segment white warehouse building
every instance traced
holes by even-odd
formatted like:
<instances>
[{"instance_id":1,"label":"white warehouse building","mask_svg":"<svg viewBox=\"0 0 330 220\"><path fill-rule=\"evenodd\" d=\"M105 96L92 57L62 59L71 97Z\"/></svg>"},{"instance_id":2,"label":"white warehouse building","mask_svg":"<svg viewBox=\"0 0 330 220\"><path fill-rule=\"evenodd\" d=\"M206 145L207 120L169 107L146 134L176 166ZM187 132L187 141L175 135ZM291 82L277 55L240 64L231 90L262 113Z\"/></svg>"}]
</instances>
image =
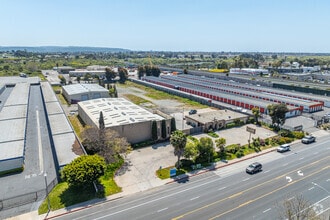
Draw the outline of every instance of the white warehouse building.
<instances>
[{"instance_id":1,"label":"white warehouse building","mask_svg":"<svg viewBox=\"0 0 330 220\"><path fill-rule=\"evenodd\" d=\"M153 121L156 121L158 138L161 138L162 134L162 121L165 120L166 134L166 138L170 137L171 127L171 118L166 118L148 111L137 105L123 98L101 98L92 100L79 102L78 105L78 113L81 119L88 125L95 127L99 127L99 120L100 112L102 111L105 127L117 131L119 135L126 138L129 143L133 144L152 139L152 125Z\"/></svg>"},{"instance_id":2,"label":"white warehouse building","mask_svg":"<svg viewBox=\"0 0 330 220\"><path fill-rule=\"evenodd\" d=\"M72 85L67 85L62 87L62 93L63 95L70 104L74 104L80 101L84 101L93 99L102 98L108 98L109 96L109 91L105 88L97 84L70 84Z\"/></svg>"}]
</instances>

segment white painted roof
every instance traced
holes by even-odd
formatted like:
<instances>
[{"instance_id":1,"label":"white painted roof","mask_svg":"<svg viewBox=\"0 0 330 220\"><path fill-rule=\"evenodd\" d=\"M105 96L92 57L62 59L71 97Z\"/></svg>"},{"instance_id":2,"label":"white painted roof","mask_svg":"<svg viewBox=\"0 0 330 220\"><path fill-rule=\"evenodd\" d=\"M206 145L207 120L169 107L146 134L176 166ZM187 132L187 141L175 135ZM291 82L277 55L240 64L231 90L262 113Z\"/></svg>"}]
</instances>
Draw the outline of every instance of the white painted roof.
<instances>
[{"instance_id":1,"label":"white painted roof","mask_svg":"<svg viewBox=\"0 0 330 220\"><path fill-rule=\"evenodd\" d=\"M67 85L62 87L62 89L66 91L68 94L69 95L79 94L91 92L108 92L108 90L101 86L97 84L73 84L71 85Z\"/></svg>"},{"instance_id":2,"label":"white painted roof","mask_svg":"<svg viewBox=\"0 0 330 220\"><path fill-rule=\"evenodd\" d=\"M101 98L97 99L79 102L78 106L83 109L97 127L99 123L98 123L100 112L102 110L105 124L105 127L112 127L120 125L137 123L140 122L151 121L153 120L158 121L164 119L160 115L154 114L131 102L123 98Z\"/></svg>"}]
</instances>

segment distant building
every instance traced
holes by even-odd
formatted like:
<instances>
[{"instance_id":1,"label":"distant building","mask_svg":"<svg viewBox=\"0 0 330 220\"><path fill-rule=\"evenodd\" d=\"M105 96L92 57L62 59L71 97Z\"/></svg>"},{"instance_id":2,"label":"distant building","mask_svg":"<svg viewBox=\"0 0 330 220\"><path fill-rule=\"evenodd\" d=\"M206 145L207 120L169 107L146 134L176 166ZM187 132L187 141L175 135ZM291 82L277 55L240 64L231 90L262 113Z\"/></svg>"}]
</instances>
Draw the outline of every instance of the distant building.
<instances>
[{"instance_id":1,"label":"distant building","mask_svg":"<svg viewBox=\"0 0 330 220\"><path fill-rule=\"evenodd\" d=\"M102 98L108 98L109 96L109 91L103 87L98 85L99 84L70 84L72 85L67 85L62 87L62 93L63 95L70 104L74 104L80 101L84 101L93 99Z\"/></svg>"},{"instance_id":2,"label":"distant building","mask_svg":"<svg viewBox=\"0 0 330 220\"><path fill-rule=\"evenodd\" d=\"M64 66L62 67L54 67L53 70L56 70L58 73L63 74L69 74L69 72L75 70L75 68L68 66Z\"/></svg>"},{"instance_id":3,"label":"distant building","mask_svg":"<svg viewBox=\"0 0 330 220\"><path fill-rule=\"evenodd\" d=\"M102 98L93 100L78 102L78 113L81 119L88 125L95 127L99 127L99 115L102 110L105 124L105 127L116 131L123 137L127 138L128 142L133 144L152 139L152 125L153 121L156 121L158 138L161 139L162 133L162 120L165 120L166 137L170 137L171 125L171 117L166 118L164 115L156 114L150 112L137 105L136 105L125 99L121 98Z\"/></svg>"},{"instance_id":4,"label":"distant building","mask_svg":"<svg viewBox=\"0 0 330 220\"><path fill-rule=\"evenodd\" d=\"M234 74L238 74L253 75L261 75L259 74L268 75L269 73L270 72L266 69L262 69L248 68L247 68L230 68L230 73Z\"/></svg>"},{"instance_id":5,"label":"distant building","mask_svg":"<svg viewBox=\"0 0 330 220\"><path fill-rule=\"evenodd\" d=\"M86 75L87 74L88 74L92 76L105 76L105 70L92 70L78 69L80 70L75 70L69 71L69 76L71 77L75 77L79 76L81 77Z\"/></svg>"}]
</instances>

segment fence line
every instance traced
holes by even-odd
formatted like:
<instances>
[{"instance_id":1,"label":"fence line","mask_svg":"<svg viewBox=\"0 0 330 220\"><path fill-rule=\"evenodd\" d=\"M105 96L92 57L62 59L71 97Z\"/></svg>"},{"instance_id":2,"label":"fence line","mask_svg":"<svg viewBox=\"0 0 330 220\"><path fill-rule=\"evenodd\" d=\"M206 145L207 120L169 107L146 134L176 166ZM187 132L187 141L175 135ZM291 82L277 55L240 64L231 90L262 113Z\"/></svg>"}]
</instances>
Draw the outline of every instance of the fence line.
<instances>
[{"instance_id":1,"label":"fence line","mask_svg":"<svg viewBox=\"0 0 330 220\"><path fill-rule=\"evenodd\" d=\"M5 210L17 207L31 203L35 202L41 199L46 198L46 193L51 191L56 185L58 182L57 178L54 179L54 180L50 182L47 186L47 190L49 190L47 192L45 187L45 189L21 195L6 199L0 200L0 210Z\"/></svg>"}]
</instances>

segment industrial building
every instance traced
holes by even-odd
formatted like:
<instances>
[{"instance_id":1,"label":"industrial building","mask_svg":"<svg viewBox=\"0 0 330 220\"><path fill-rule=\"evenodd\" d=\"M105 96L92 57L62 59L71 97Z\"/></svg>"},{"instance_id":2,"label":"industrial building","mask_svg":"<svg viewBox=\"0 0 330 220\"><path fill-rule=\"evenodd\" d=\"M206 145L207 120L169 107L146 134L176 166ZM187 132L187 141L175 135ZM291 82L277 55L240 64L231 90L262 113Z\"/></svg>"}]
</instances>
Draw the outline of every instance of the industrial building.
<instances>
[{"instance_id":1,"label":"industrial building","mask_svg":"<svg viewBox=\"0 0 330 220\"><path fill-rule=\"evenodd\" d=\"M103 87L97 84L70 84L72 85L67 85L62 87L62 93L63 95L70 104L74 104L80 101L84 101L93 99L102 98L108 98L109 96L109 91Z\"/></svg>"},{"instance_id":2,"label":"industrial building","mask_svg":"<svg viewBox=\"0 0 330 220\"><path fill-rule=\"evenodd\" d=\"M286 117L290 117L299 115L303 112L314 112L323 110L324 104L330 102L326 98L319 96L311 96L303 94L295 93L289 91L279 90L257 86L250 85L210 78L188 75L170 76L164 75L160 77L151 77L149 76L145 78L145 81L185 92L207 98L211 101L216 101L247 109L251 109L255 107L259 108L261 113L268 114L267 106L271 104L281 103L285 103L289 110Z\"/></svg>"},{"instance_id":3,"label":"industrial building","mask_svg":"<svg viewBox=\"0 0 330 220\"><path fill-rule=\"evenodd\" d=\"M30 83L39 83L39 78L30 78L22 80L18 77L1 77L3 83L0 86L0 129L1 133L0 138L0 173L12 170L23 168L24 164L24 149L26 130L25 131L27 116L27 110L29 91Z\"/></svg>"},{"instance_id":4,"label":"industrial building","mask_svg":"<svg viewBox=\"0 0 330 220\"><path fill-rule=\"evenodd\" d=\"M171 118L167 118L158 114L152 113L139 106L134 104L123 98L100 98L100 99L78 102L78 113L81 119L88 125L99 127L99 119L101 110L104 118L105 128L109 128L118 132L120 136L125 137L127 141L133 144L152 139L152 122L156 120L158 138L161 138L162 130L161 122L165 119L166 127L166 138L170 136L171 127Z\"/></svg>"}]
</instances>

